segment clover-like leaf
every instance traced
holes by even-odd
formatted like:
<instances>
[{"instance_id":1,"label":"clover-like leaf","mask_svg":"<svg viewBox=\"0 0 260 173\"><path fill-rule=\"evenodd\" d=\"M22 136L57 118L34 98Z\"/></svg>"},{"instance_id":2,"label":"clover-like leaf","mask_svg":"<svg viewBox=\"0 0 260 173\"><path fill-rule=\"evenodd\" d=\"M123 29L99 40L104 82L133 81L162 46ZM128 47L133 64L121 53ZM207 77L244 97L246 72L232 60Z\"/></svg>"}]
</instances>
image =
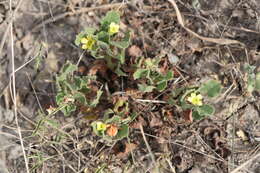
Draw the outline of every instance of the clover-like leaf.
<instances>
[{"instance_id":1,"label":"clover-like leaf","mask_svg":"<svg viewBox=\"0 0 260 173\"><path fill-rule=\"evenodd\" d=\"M61 70L61 73L57 78L58 81L62 81L66 80L68 74L72 73L77 70L77 66L73 64L72 64L68 61L63 67Z\"/></svg>"},{"instance_id":2,"label":"clover-like leaf","mask_svg":"<svg viewBox=\"0 0 260 173\"><path fill-rule=\"evenodd\" d=\"M80 92L76 92L73 94L73 98L80 102L80 103L85 105L86 103L86 99L84 94Z\"/></svg>"},{"instance_id":3,"label":"clover-like leaf","mask_svg":"<svg viewBox=\"0 0 260 173\"><path fill-rule=\"evenodd\" d=\"M133 73L134 80L139 79L146 76L146 75L148 71L147 69L140 69L142 68L138 69L134 72L134 75Z\"/></svg>"},{"instance_id":4,"label":"clover-like leaf","mask_svg":"<svg viewBox=\"0 0 260 173\"><path fill-rule=\"evenodd\" d=\"M76 110L76 106L71 104L72 105L68 105L66 106L62 109L61 110L65 116L69 116L70 114Z\"/></svg>"},{"instance_id":5,"label":"clover-like leaf","mask_svg":"<svg viewBox=\"0 0 260 173\"><path fill-rule=\"evenodd\" d=\"M98 38L98 40L103 42L107 44L109 44L109 34L107 32L103 31L102 31L97 34Z\"/></svg>"},{"instance_id":6,"label":"clover-like leaf","mask_svg":"<svg viewBox=\"0 0 260 173\"><path fill-rule=\"evenodd\" d=\"M58 105L62 103L64 100L64 96L67 95L63 92L59 92L58 94L57 92L56 98L55 98Z\"/></svg>"},{"instance_id":7,"label":"clover-like leaf","mask_svg":"<svg viewBox=\"0 0 260 173\"><path fill-rule=\"evenodd\" d=\"M129 47L130 43L130 32L128 32L124 35L126 36L122 39L124 40L118 41L110 41L110 44L117 47L123 49L127 49L125 48Z\"/></svg>"},{"instance_id":8,"label":"clover-like leaf","mask_svg":"<svg viewBox=\"0 0 260 173\"><path fill-rule=\"evenodd\" d=\"M95 107L96 107L99 102L101 96L103 92L101 89L97 91L97 94L95 99L91 101L90 106Z\"/></svg>"},{"instance_id":9,"label":"clover-like leaf","mask_svg":"<svg viewBox=\"0 0 260 173\"><path fill-rule=\"evenodd\" d=\"M145 84L138 84L138 89L142 92L152 92L155 87L154 86L150 86Z\"/></svg>"},{"instance_id":10,"label":"clover-like leaf","mask_svg":"<svg viewBox=\"0 0 260 173\"><path fill-rule=\"evenodd\" d=\"M173 71L168 71L165 76L164 79L164 80L168 81L173 79L174 75Z\"/></svg>"},{"instance_id":11,"label":"clover-like leaf","mask_svg":"<svg viewBox=\"0 0 260 173\"><path fill-rule=\"evenodd\" d=\"M167 86L167 81L162 81L158 83L156 87L157 90L161 92L164 90L165 90L165 89Z\"/></svg>"},{"instance_id":12,"label":"clover-like leaf","mask_svg":"<svg viewBox=\"0 0 260 173\"><path fill-rule=\"evenodd\" d=\"M218 81L214 80L209 80L209 81L203 84L202 85L199 89L199 92L203 94L205 94L209 97L215 97L219 95L221 91L221 85Z\"/></svg>"},{"instance_id":13,"label":"clover-like leaf","mask_svg":"<svg viewBox=\"0 0 260 173\"><path fill-rule=\"evenodd\" d=\"M198 107L196 107L196 109L201 116L206 116L211 115L215 112L215 108L213 106L206 104L203 105Z\"/></svg>"},{"instance_id":14,"label":"clover-like leaf","mask_svg":"<svg viewBox=\"0 0 260 173\"><path fill-rule=\"evenodd\" d=\"M192 111L192 117L196 120L200 120L204 118L204 116L200 115L198 111Z\"/></svg>"},{"instance_id":15,"label":"clover-like leaf","mask_svg":"<svg viewBox=\"0 0 260 173\"><path fill-rule=\"evenodd\" d=\"M113 22L117 24L119 24L120 20L120 14L118 12L114 11L109 11L106 15L106 16L102 18L101 23L101 28L103 31L107 31L108 28L111 23Z\"/></svg>"},{"instance_id":16,"label":"clover-like leaf","mask_svg":"<svg viewBox=\"0 0 260 173\"><path fill-rule=\"evenodd\" d=\"M110 123L113 124L117 124L121 122L121 117L116 115L114 116L113 117L108 119L105 121L108 125Z\"/></svg>"},{"instance_id":17,"label":"clover-like leaf","mask_svg":"<svg viewBox=\"0 0 260 173\"><path fill-rule=\"evenodd\" d=\"M116 136L115 137L116 140L120 140L128 136L129 134L129 126L126 124L122 124L119 129Z\"/></svg>"},{"instance_id":18,"label":"clover-like leaf","mask_svg":"<svg viewBox=\"0 0 260 173\"><path fill-rule=\"evenodd\" d=\"M115 73L119 76L127 76L127 74L121 70L119 66L115 69Z\"/></svg>"},{"instance_id":19,"label":"clover-like leaf","mask_svg":"<svg viewBox=\"0 0 260 173\"><path fill-rule=\"evenodd\" d=\"M256 77L254 73L252 73L248 75L247 84L247 91L251 93L252 92L255 90L256 84Z\"/></svg>"}]
</instances>

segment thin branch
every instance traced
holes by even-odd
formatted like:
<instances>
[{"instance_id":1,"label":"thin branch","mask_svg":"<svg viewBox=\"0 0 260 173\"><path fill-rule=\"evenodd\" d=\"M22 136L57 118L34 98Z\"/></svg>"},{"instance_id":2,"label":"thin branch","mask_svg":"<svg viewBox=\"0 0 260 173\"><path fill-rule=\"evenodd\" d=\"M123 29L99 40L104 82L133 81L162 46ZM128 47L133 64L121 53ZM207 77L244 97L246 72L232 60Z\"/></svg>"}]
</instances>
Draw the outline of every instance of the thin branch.
<instances>
[{"instance_id":1,"label":"thin branch","mask_svg":"<svg viewBox=\"0 0 260 173\"><path fill-rule=\"evenodd\" d=\"M27 173L29 173L28 159L27 161L27 159L22 136L21 131L18 120L17 108L16 91L16 86L15 69L14 51L14 46L13 29L13 22L11 19L10 24L10 36L11 48L11 52L12 70L13 74L12 81L12 85L11 87L10 85L10 90L12 86L12 92L14 105L14 112L15 120L17 128L18 134L19 134L19 138L21 145L23 153L25 164L26 169ZM10 10L12 13L12 0L10 0Z\"/></svg>"},{"instance_id":2,"label":"thin branch","mask_svg":"<svg viewBox=\"0 0 260 173\"><path fill-rule=\"evenodd\" d=\"M258 154L248 160L239 166L230 173L236 173L240 170L245 168L244 167L254 160L258 158L259 156L260 158L260 153L258 153Z\"/></svg>"}]
</instances>

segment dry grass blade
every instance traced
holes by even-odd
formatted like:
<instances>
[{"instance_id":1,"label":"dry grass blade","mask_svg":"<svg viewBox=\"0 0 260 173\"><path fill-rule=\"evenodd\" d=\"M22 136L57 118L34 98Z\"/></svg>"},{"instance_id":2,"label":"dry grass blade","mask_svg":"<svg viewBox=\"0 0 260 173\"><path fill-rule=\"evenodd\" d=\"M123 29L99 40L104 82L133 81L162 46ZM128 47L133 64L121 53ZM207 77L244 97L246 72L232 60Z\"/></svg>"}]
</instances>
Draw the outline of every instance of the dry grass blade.
<instances>
[{"instance_id":1,"label":"dry grass blade","mask_svg":"<svg viewBox=\"0 0 260 173\"><path fill-rule=\"evenodd\" d=\"M25 0L23 1L24 0L20 0L17 6L8 20L7 18L7 22L9 19L9 23L6 30L5 31L5 32L2 37L2 39L0 43L0 56L1 58L1 53L4 51L2 51L8 34L8 32L15 17L16 12L17 12L21 5Z\"/></svg>"},{"instance_id":2,"label":"dry grass blade","mask_svg":"<svg viewBox=\"0 0 260 173\"><path fill-rule=\"evenodd\" d=\"M173 6L176 12L177 18L178 21L181 26L188 32L194 36L204 41L206 41L222 45L237 44L241 44L239 45L245 46L244 44L236 40L227 39L223 38L217 38L205 37L198 34L193 31L185 26L184 21L184 20L175 1L173 0L168 0Z\"/></svg>"},{"instance_id":3,"label":"dry grass blade","mask_svg":"<svg viewBox=\"0 0 260 173\"><path fill-rule=\"evenodd\" d=\"M236 173L240 171L242 169L243 170L245 166L249 164L251 162L255 160L259 157L260 157L260 153L258 153L258 154L248 160L239 166L230 173Z\"/></svg>"},{"instance_id":4,"label":"dry grass blade","mask_svg":"<svg viewBox=\"0 0 260 173\"><path fill-rule=\"evenodd\" d=\"M154 154L153 154L148 142L146 139L144 131L142 125L140 125L141 134L142 134L145 144L149 152L149 154L155 167L157 168L155 159Z\"/></svg>"},{"instance_id":5,"label":"dry grass blade","mask_svg":"<svg viewBox=\"0 0 260 173\"><path fill-rule=\"evenodd\" d=\"M116 3L112 4L108 4L96 7L84 8L78 9L80 10L76 10L73 12L67 12L53 16L50 18L35 26L32 30L34 32L41 28L42 26L56 21L66 17L69 16L71 16L84 13L96 10L102 9L119 8L124 7L122 6L126 5L125 3L121 4L123 3Z\"/></svg>"},{"instance_id":6,"label":"dry grass blade","mask_svg":"<svg viewBox=\"0 0 260 173\"><path fill-rule=\"evenodd\" d=\"M21 132L21 129L19 125L18 118L17 106L16 91L16 84L15 71L15 67L14 50L14 45L13 28L13 22L11 19L10 24L10 35L11 53L12 71L12 86L10 86L10 89L12 89L12 93L13 99L12 97L14 104L14 112L15 120L17 128L18 134L19 134L19 138L21 145L21 146L23 153L25 163L26 171L28 173L29 173L28 159L27 158L24 146L23 139ZM12 12L12 0L10 0L10 5L9 3L10 9L11 14Z\"/></svg>"}]
</instances>

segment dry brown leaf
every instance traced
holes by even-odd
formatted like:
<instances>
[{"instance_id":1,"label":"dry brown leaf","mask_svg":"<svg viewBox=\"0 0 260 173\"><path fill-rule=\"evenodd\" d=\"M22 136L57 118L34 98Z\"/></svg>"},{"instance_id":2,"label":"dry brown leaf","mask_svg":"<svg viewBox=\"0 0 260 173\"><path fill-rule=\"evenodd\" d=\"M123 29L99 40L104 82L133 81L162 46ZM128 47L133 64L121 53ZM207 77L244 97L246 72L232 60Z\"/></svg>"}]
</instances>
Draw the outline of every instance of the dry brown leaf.
<instances>
[{"instance_id":1,"label":"dry brown leaf","mask_svg":"<svg viewBox=\"0 0 260 173\"><path fill-rule=\"evenodd\" d=\"M107 129L106 132L108 136L113 137L117 135L118 131L118 127L116 125L110 124L112 125L107 125Z\"/></svg>"},{"instance_id":2,"label":"dry brown leaf","mask_svg":"<svg viewBox=\"0 0 260 173\"><path fill-rule=\"evenodd\" d=\"M184 111L183 112L183 117L185 120L185 121L189 123L193 122L192 111L193 110L189 109Z\"/></svg>"},{"instance_id":3,"label":"dry brown leaf","mask_svg":"<svg viewBox=\"0 0 260 173\"><path fill-rule=\"evenodd\" d=\"M141 128L139 127L141 126L146 127L147 126L147 122L144 120L142 116L138 116L137 119L137 121L135 121L130 124L130 128L137 129Z\"/></svg>"},{"instance_id":4,"label":"dry brown leaf","mask_svg":"<svg viewBox=\"0 0 260 173\"><path fill-rule=\"evenodd\" d=\"M106 75L108 69L107 66L104 61L96 60L98 61L95 61L93 66L91 67L89 71L89 75L96 75L98 71L99 72L101 72L99 73L103 76L107 76Z\"/></svg>"},{"instance_id":5,"label":"dry brown leaf","mask_svg":"<svg viewBox=\"0 0 260 173\"><path fill-rule=\"evenodd\" d=\"M161 119L157 117L152 113L152 117L150 122L149 120L149 123L150 127L159 127L163 125L163 123Z\"/></svg>"},{"instance_id":6,"label":"dry brown leaf","mask_svg":"<svg viewBox=\"0 0 260 173\"><path fill-rule=\"evenodd\" d=\"M142 50L137 46L136 45L132 45L128 50L129 55L134 57L138 57L142 56Z\"/></svg>"},{"instance_id":7,"label":"dry brown leaf","mask_svg":"<svg viewBox=\"0 0 260 173\"><path fill-rule=\"evenodd\" d=\"M87 120L96 120L98 118L99 114L99 113L98 109L96 109L86 106L81 106L80 109L81 114L85 116L83 118Z\"/></svg>"},{"instance_id":8,"label":"dry brown leaf","mask_svg":"<svg viewBox=\"0 0 260 173\"><path fill-rule=\"evenodd\" d=\"M86 66L82 65L78 67L78 72L81 74L85 74L87 70Z\"/></svg>"},{"instance_id":9,"label":"dry brown leaf","mask_svg":"<svg viewBox=\"0 0 260 173\"><path fill-rule=\"evenodd\" d=\"M245 46L244 44L236 40L227 39L221 38L217 38L205 37L198 34L186 27L184 21L183 16L182 16L176 3L175 0L167 0L174 6L175 12L176 10L177 19L180 25L188 32L194 36L202 40L210 42L215 43L222 45L235 44L239 44L243 46Z\"/></svg>"},{"instance_id":10,"label":"dry brown leaf","mask_svg":"<svg viewBox=\"0 0 260 173\"><path fill-rule=\"evenodd\" d=\"M116 156L119 158L126 158L130 152L131 152L136 149L137 145L133 143L127 143L125 144L125 148L124 152L119 152Z\"/></svg>"}]
</instances>

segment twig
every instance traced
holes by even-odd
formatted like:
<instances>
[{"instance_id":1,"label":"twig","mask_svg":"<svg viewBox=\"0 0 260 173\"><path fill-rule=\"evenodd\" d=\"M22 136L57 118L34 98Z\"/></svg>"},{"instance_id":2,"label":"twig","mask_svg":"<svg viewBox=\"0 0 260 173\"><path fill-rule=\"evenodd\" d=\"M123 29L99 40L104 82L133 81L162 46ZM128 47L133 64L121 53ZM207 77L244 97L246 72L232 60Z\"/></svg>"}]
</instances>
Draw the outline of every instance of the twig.
<instances>
[{"instance_id":1,"label":"twig","mask_svg":"<svg viewBox=\"0 0 260 173\"><path fill-rule=\"evenodd\" d=\"M27 159L22 136L21 131L18 120L17 108L16 91L16 87L15 72L15 68L14 51L14 46L13 29L13 20L11 20L10 23L10 34L11 48L11 52L12 70L13 74L12 87L14 107L14 112L15 120L17 128L17 129L19 136L19 141L20 139L21 146L23 153L25 164L25 166L27 173L29 173L28 159L27 161ZM12 13L12 0L10 0L10 10ZM10 88L11 90L11 85Z\"/></svg>"},{"instance_id":2,"label":"twig","mask_svg":"<svg viewBox=\"0 0 260 173\"><path fill-rule=\"evenodd\" d=\"M258 158L256 157L260 157L260 153L258 153L258 154L248 160L239 166L230 173L237 173L239 170L244 169L245 166L254 160Z\"/></svg>"},{"instance_id":3,"label":"twig","mask_svg":"<svg viewBox=\"0 0 260 173\"><path fill-rule=\"evenodd\" d=\"M160 103L165 104L168 102L157 100L152 100L138 99L133 99L137 102L141 102L154 103Z\"/></svg>"},{"instance_id":4,"label":"twig","mask_svg":"<svg viewBox=\"0 0 260 173\"><path fill-rule=\"evenodd\" d=\"M140 123L140 127L141 133L142 135L146 146L148 150L150 156L152 160L152 161L157 168L155 158L152 152L148 142L147 142L144 132L142 125Z\"/></svg>"},{"instance_id":5,"label":"twig","mask_svg":"<svg viewBox=\"0 0 260 173\"><path fill-rule=\"evenodd\" d=\"M10 20L10 22L7 27L4 34L3 35L0 45L0 56L1 58L1 53L3 52L2 50L4 46L4 44L6 40L8 32L10 28L15 17L15 15L17 11L20 7L22 3L23 2L26 0L20 0L16 8L13 12L9 20L8 18L7 21Z\"/></svg>"},{"instance_id":6,"label":"twig","mask_svg":"<svg viewBox=\"0 0 260 173\"><path fill-rule=\"evenodd\" d=\"M223 38L217 38L205 37L198 34L193 31L185 26L183 17L182 16L176 3L175 0L168 0L173 6L176 12L178 23L188 32L194 36L202 40L210 42L215 43L222 45L235 44L239 44L243 46L243 47L246 46L242 43L236 40L227 39Z\"/></svg>"},{"instance_id":7,"label":"twig","mask_svg":"<svg viewBox=\"0 0 260 173\"><path fill-rule=\"evenodd\" d=\"M75 12L67 12L60 14L59 14L55 16L51 16L51 18L49 18L37 25L31 29L31 32L35 32L37 31L43 26L47 24L49 24L62 19L68 16L71 16L88 12L101 9L118 8L120 8L127 5L127 3L115 3L113 4L108 4L96 7L82 8L79 10L75 10ZM27 38L28 34L24 36L19 42L22 42Z\"/></svg>"},{"instance_id":8,"label":"twig","mask_svg":"<svg viewBox=\"0 0 260 173\"><path fill-rule=\"evenodd\" d=\"M28 73L26 72L27 77L32 88L35 96L40 109L43 114L44 112L44 111L41 105L40 101L38 97L34 86L30 77Z\"/></svg>"}]
</instances>

